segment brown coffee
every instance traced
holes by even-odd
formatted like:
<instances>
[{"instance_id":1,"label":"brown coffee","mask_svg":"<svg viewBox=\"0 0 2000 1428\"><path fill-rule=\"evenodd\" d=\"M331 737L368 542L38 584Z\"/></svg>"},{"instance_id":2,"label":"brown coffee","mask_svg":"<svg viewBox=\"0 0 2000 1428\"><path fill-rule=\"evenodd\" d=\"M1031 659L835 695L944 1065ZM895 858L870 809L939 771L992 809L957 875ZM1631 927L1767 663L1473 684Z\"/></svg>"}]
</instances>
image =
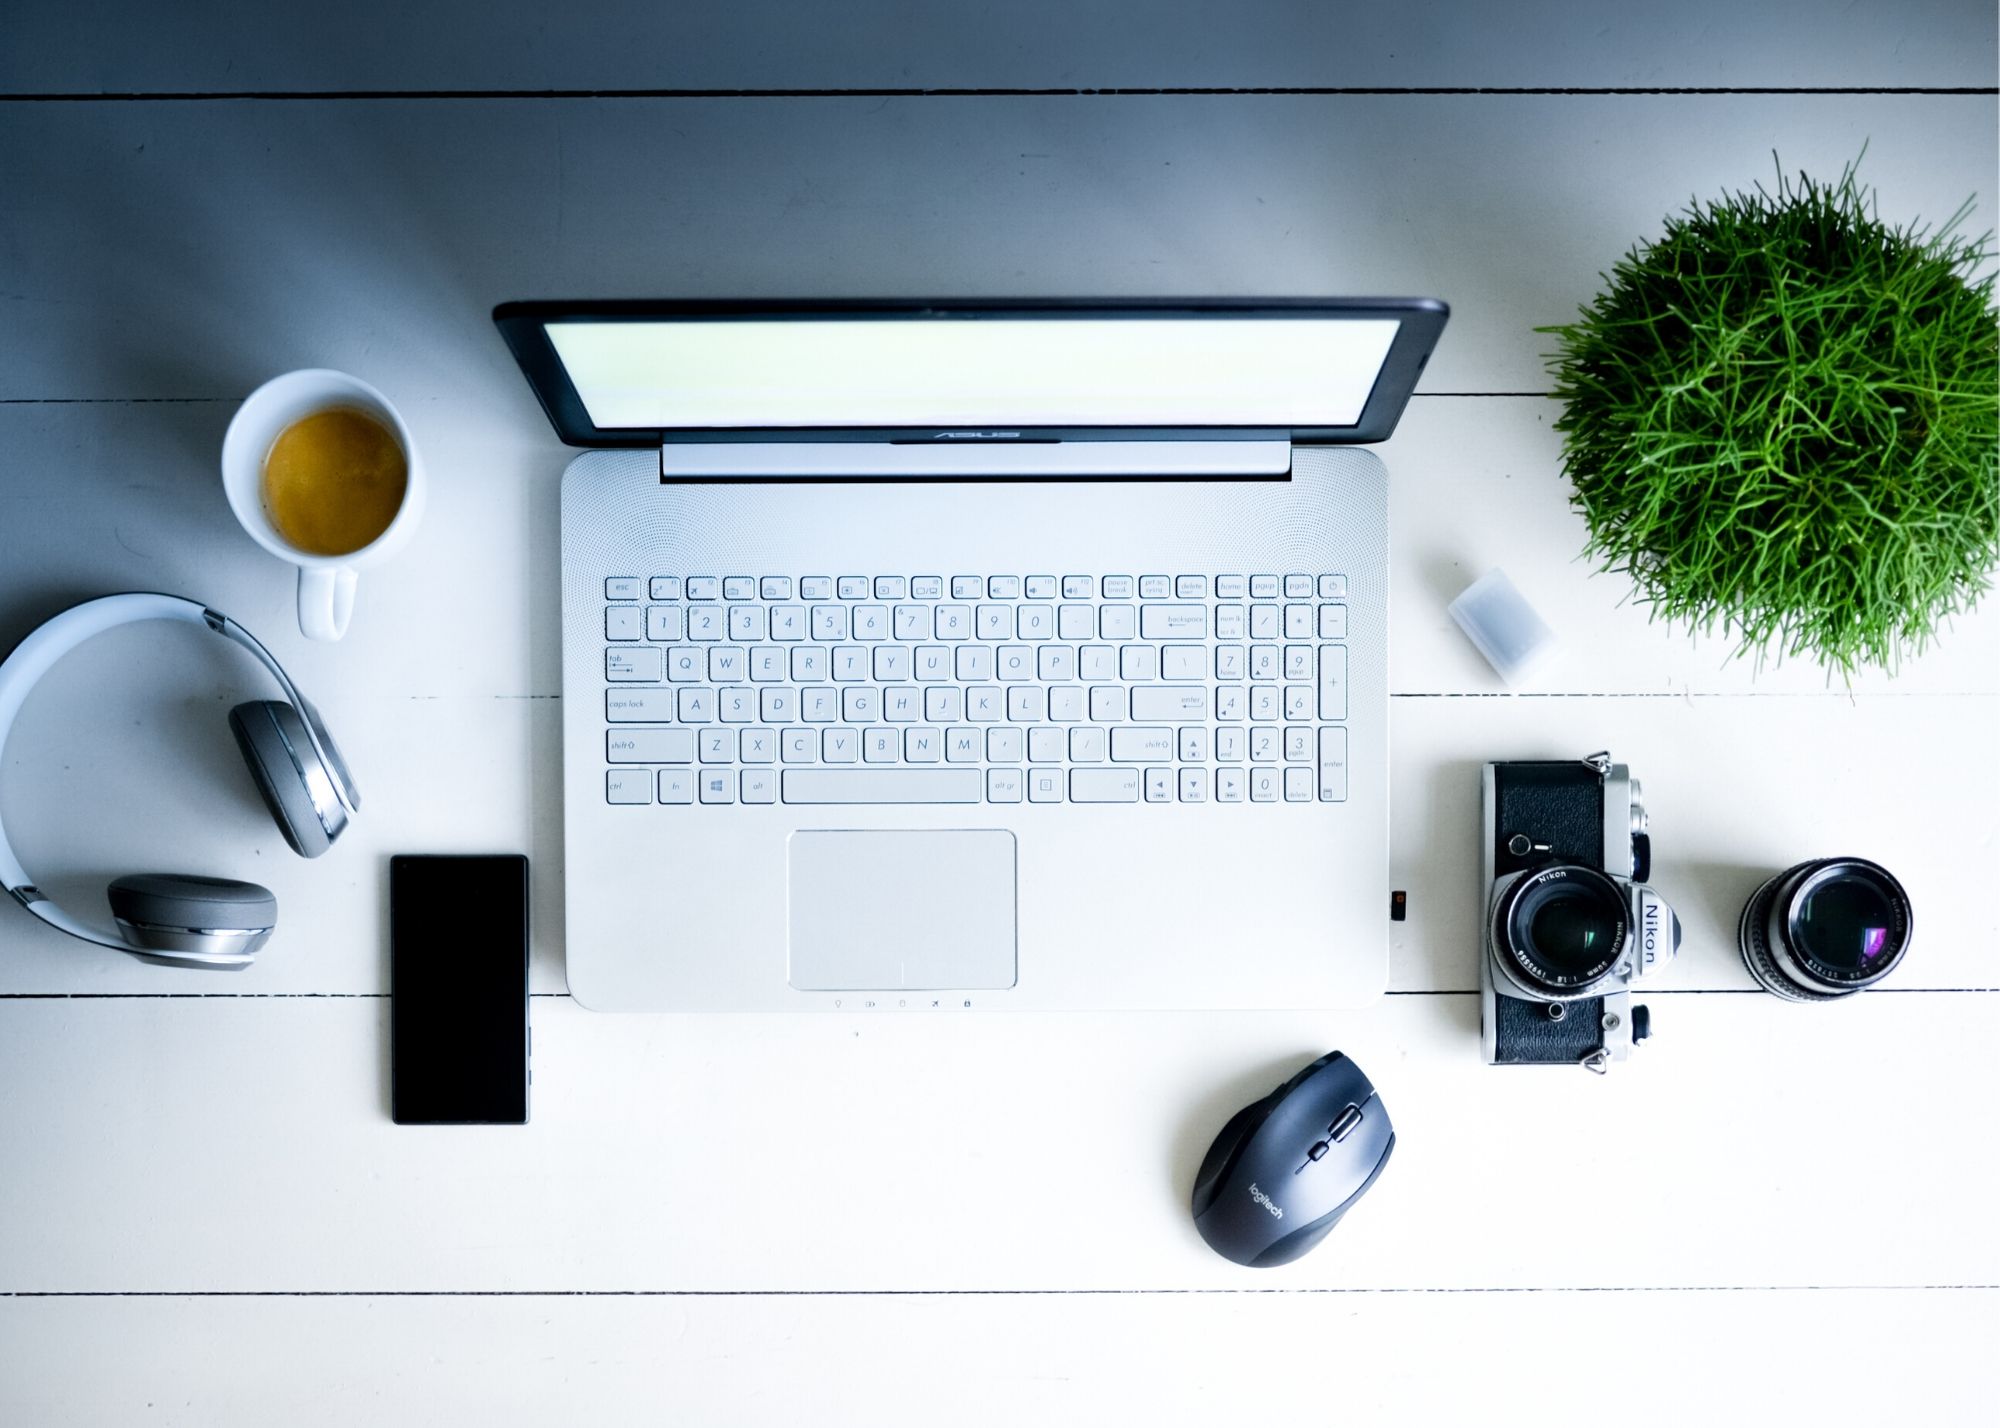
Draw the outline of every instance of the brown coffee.
<instances>
[{"instance_id":1,"label":"brown coffee","mask_svg":"<svg viewBox=\"0 0 2000 1428\"><path fill-rule=\"evenodd\" d=\"M265 459L262 481L263 506L280 537L303 553L324 556L348 555L376 541L388 528L403 504L408 480L407 459L395 434L371 414L353 408L339 407L313 413L289 425L278 435Z\"/></svg>"}]
</instances>

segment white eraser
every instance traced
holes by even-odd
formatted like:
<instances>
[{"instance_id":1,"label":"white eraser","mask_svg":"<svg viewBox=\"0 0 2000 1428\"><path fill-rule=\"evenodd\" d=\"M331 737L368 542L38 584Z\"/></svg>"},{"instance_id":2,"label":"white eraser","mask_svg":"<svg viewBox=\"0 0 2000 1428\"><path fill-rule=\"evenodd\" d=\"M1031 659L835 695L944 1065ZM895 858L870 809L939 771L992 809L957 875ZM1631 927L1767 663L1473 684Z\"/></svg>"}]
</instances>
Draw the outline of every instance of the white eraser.
<instances>
[{"instance_id":1,"label":"white eraser","mask_svg":"<svg viewBox=\"0 0 2000 1428\"><path fill-rule=\"evenodd\" d=\"M1516 683L1547 655L1554 645L1554 634L1500 569L1488 571L1450 603L1448 612L1506 683Z\"/></svg>"}]
</instances>

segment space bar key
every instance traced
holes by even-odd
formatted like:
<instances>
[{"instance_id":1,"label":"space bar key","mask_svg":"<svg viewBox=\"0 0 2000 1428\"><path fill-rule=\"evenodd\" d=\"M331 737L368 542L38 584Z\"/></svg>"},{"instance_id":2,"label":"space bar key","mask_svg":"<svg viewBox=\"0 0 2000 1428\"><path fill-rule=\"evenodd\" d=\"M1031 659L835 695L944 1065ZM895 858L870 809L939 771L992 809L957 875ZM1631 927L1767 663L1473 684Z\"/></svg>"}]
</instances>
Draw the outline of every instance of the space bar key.
<instances>
[{"instance_id":1,"label":"space bar key","mask_svg":"<svg viewBox=\"0 0 2000 1428\"><path fill-rule=\"evenodd\" d=\"M977 803L982 800L984 779L980 769L931 769L893 768L823 769L784 770L782 784L784 802L791 804L942 804Z\"/></svg>"}]
</instances>

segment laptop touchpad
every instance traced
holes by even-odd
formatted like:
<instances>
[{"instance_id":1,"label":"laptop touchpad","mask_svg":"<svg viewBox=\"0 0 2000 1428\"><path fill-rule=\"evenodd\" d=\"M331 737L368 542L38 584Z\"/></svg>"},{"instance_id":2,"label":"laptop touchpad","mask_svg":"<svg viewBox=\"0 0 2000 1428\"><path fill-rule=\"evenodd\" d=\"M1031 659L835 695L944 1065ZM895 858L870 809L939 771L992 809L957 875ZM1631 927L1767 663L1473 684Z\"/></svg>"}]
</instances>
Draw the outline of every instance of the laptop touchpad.
<instances>
[{"instance_id":1,"label":"laptop touchpad","mask_svg":"<svg viewBox=\"0 0 2000 1428\"><path fill-rule=\"evenodd\" d=\"M789 983L799 990L939 990L1008 988L1016 983L1016 847L1014 834L1003 830L801 831L790 836L788 865Z\"/></svg>"}]
</instances>

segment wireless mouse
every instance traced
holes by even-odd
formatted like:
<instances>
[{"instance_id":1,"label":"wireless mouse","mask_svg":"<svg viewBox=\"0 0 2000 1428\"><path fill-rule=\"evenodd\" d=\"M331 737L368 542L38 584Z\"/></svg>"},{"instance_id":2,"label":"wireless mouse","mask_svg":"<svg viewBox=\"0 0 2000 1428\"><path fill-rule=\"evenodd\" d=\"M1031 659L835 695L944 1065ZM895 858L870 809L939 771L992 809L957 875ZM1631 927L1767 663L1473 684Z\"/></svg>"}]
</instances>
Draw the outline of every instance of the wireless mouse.
<instances>
[{"instance_id":1,"label":"wireless mouse","mask_svg":"<svg viewBox=\"0 0 2000 1428\"><path fill-rule=\"evenodd\" d=\"M1242 1109L1227 1122L1204 1157L1196 1177L1191 1205L1197 1230L1212 1249L1236 1263L1261 1268L1289 1263L1316 1246L1374 1183L1393 1150L1396 1135L1387 1112L1365 1073L1337 1050L1317 1060L1262 1099Z\"/></svg>"}]
</instances>

